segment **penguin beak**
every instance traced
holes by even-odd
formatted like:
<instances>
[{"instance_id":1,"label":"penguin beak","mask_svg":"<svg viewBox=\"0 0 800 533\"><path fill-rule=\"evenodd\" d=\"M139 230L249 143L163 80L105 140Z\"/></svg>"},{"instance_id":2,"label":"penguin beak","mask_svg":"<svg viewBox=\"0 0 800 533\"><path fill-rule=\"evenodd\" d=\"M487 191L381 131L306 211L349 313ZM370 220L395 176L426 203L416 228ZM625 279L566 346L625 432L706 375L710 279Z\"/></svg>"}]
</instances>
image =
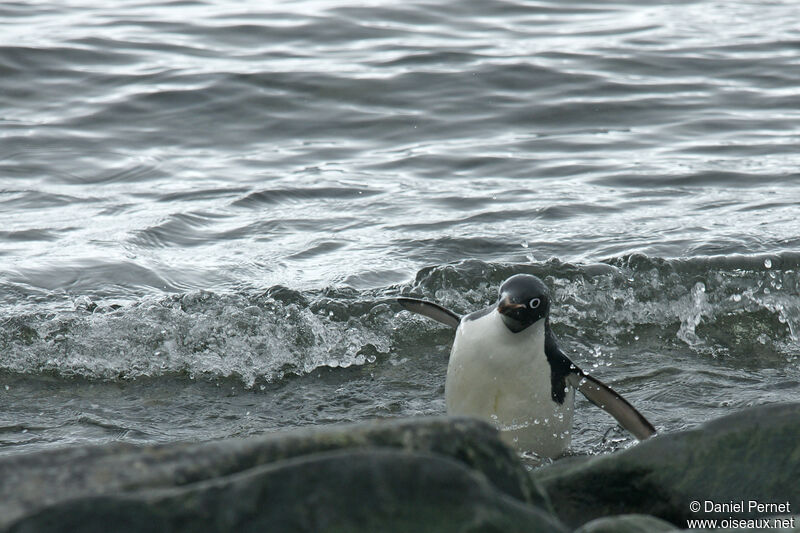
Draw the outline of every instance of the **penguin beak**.
<instances>
[{"instance_id":1,"label":"penguin beak","mask_svg":"<svg viewBox=\"0 0 800 533\"><path fill-rule=\"evenodd\" d=\"M513 303L507 295L498 305L497 309L499 313L510 317L520 310L525 308L524 304Z\"/></svg>"},{"instance_id":2,"label":"penguin beak","mask_svg":"<svg viewBox=\"0 0 800 533\"><path fill-rule=\"evenodd\" d=\"M505 295L501 300L497 307L497 311L501 316L503 322L508 329L513 333L517 333L526 328L528 324L524 322L523 314L526 307L524 304L514 303L509 296Z\"/></svg>"}]
</instances>

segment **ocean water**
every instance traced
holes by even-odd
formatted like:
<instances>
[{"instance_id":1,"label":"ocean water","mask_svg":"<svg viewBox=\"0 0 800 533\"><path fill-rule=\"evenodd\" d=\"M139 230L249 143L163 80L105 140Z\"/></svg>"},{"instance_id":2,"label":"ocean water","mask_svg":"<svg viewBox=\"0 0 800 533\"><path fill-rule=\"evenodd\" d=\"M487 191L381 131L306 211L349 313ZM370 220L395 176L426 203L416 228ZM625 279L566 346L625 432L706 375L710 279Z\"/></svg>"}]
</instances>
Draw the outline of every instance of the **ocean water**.
<instances>
[{"instance_id":1,"label":"ocean water","mask_svg":"<svg viewBox=\"0 0 800 533\"><path fill-rule=\"evenodd\" d=\"M800 391L800 36L797 2L696 1L640 2L485 1L355 2L332 0L277 2L121 0L4 2L0 7L0 455L82 443L204 440L372 418L444 414L444 380L452 330L397 308L392 299L402 294L433 299L463 314L492 303L500 282L517 272L541 276L553 291L553 328L576 363L625 395L663 432L681 430L750 405L796 400ZM605 413L579 398L573 440L574 453L601 453L633 444Z\"/></svg>"}]
</instances>

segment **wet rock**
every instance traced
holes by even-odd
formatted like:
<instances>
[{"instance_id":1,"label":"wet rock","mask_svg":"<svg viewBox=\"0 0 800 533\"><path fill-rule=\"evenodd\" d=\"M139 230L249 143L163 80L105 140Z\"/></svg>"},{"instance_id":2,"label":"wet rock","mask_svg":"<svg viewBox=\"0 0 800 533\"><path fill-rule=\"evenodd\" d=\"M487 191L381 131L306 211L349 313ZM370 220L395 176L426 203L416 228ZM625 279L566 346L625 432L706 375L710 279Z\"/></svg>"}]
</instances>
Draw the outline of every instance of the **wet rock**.
<instances>
[{"instance_id":1,"label":"wet rock","mask_svg":"<svg viewBox=\"0 0 800 533\"><path fill-rule=\"evenodd\" d=\"M636 513L653 515L685 529L688 519L725 518L747 519L785 513L749 508L749 500L765 504L789 503L791 513L800 507L800 404L779 404L748 409L707 423L688 431L657 436L630 449L605 456L566 459L536 471L534 477L549 495L557 515L567 524L575 527L599 517ZM706 510L707 503L743 503L745 508L740 512ZM693 501L699 506L699 512L691 507Z\"/></svg>"},{"instance_id":2,"label":"wet rock","mask_svg":"<svg viewBox=\"0 0 800 533\"><path fill-rule=\"evenodd\" d=\"M573 533L663 533L679 531L673 524L657 518L648 515L636 514L629 514L595 519L579 528Z\"/></svg>"},{"instance_id":3,"label":"wet rock","mask_svg":"<svg viewBox=\"0 0 800 533\"><path fill-rule=\"evenodd\" d=\"M34 532L113 531L121 533L153 531L184 532L260 532L264 531L319 532L331 531L386 532L426 531L435 532L495 531L514 532L557 532L565 530L556 520L538 508L523 503L501 492L484 477L455 460L430 454L387 449L345 450L310 455L253 468L241 473L174 488L81 498L49 507L16 523L9 532Z\"/></svg>"},{"instance_id":4,"label":"wet rock","mask_svg":"<svg viewBox=\"0 0 800 533\"><path fill-rule=\"evenodd\" d=\"M468 419L434 418L378 422L293 431L250 438L196 444L184 443L150 446L123 444L69 448L0 459L0 527L15 531L89 529L114 523L114 530L138 531L146 525L148 530L182 531L185 524L196 524L193 515L204 517L204 529L222 530L234 523L237 531L268 516L277 523L300 524L310 515L307 532L328 522L358 532L358 520L372 524L365 516L348 522L345 511L372 502L374 516L395 520L391 501L396 502L398 524L412 517L409 510L423 496L442 507L442 517L459 517L451 530L471 524L483 524L477 531L496 523L507 529L504 512L526 524L544 523L557 531L560 526L547 516L548 502L513 452L500 442L496 430L484 423ZM273 509L270 500L292 508L288 510ZM503 511L500 515L489 511L495 506ZM448 489L448 478L456 489Z\"/></svg>"}]
</instances>

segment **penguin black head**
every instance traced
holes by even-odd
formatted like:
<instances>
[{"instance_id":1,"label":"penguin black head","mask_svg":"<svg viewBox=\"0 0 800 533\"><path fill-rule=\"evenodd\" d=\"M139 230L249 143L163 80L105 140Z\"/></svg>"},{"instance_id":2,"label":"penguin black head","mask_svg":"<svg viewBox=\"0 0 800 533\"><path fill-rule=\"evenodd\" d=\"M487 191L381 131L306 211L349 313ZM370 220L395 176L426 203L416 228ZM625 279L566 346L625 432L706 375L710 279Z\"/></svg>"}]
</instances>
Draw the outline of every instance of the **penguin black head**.
<instances>
[{"instance_id":1,"label":"penguin black head","mask_svg":"<svg viewBox=\"0 0 800 533\"><path fill-rule=\"evenodd\" d=\"M536 322L548 316L550 307L549 291L544 283L536 276L525 274L518 274L507 279L501 287L497 308L506 327L514 333L520 332Z\"/></svg>"}]
</instances>

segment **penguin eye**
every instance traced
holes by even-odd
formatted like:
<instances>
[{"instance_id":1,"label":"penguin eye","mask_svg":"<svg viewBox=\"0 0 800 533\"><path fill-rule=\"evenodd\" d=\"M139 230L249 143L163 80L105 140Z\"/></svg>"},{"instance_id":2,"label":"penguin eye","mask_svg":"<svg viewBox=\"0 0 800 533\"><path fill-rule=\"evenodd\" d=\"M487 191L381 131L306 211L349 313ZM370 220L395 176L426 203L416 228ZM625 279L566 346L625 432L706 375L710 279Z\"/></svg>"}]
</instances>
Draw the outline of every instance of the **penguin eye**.
<instances>
[{"instance_id":1,"label":"penguin eye","mask_svg":"<svg viewBox=\"0 0 800 533\"><path fill-rule=\"evenodd\" d=\"M532 309L538 308L541 302L539 298L533 298L529 303L529 307Z\"/></svg>"}]
</instances>

